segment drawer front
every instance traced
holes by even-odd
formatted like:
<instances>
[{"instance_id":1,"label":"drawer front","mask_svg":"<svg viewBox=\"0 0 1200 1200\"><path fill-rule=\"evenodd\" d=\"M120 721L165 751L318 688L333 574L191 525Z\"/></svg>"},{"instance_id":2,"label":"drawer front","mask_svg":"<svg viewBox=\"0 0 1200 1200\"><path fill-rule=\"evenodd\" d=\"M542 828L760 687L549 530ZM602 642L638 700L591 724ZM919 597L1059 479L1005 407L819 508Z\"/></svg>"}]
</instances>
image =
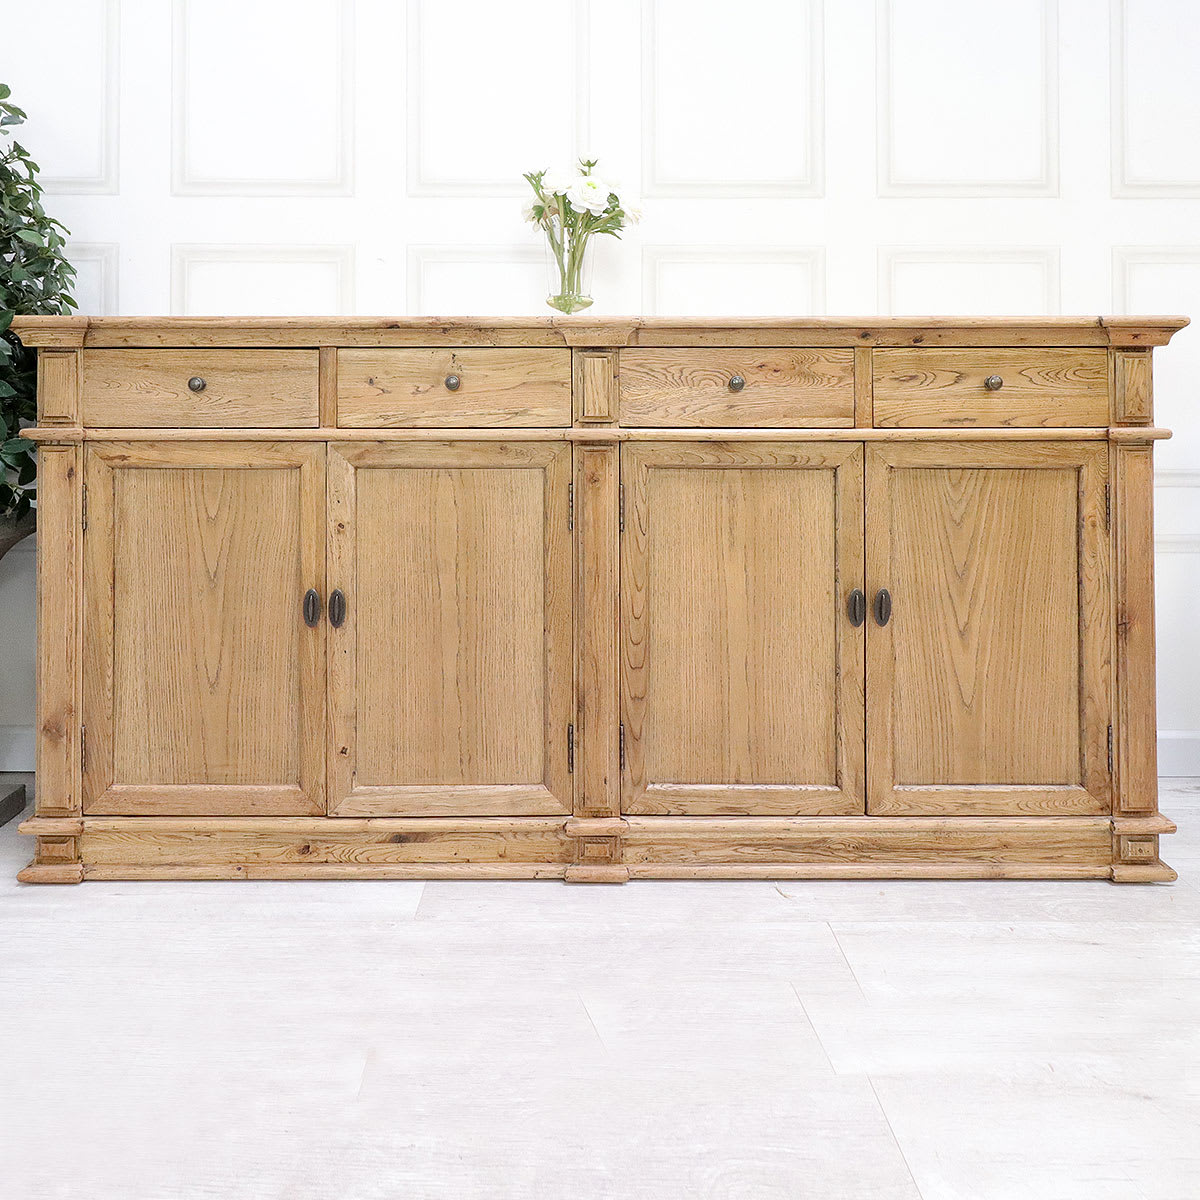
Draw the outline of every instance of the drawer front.
<instances>
[{"instance_id":1,"label":"drawer front","mask_svg":"<svg viewBox=\"0 0 1200 1200\"><path fill-rule=\"evenodd\" d=\"M83 353L82 420L88 426L111 428L229 427L234 428L288 427L316 427L319 423L318 388L318 350L236 349L202 350L169 349L155 350L94 349Z\"/></svg>"},{"instance_id":2,"label":"drawer front","mask_svg":"<svg viewBox=\"0 0 1200 1200\"><path fill-rule=\"evenodd\" d=\"M1109 417L1107 352L1103 349L879 349L874 352L874 423L877 427L1004 426L1063 427L1107 425Z\"/></svg>"},{"instance_id":3,"label":"drawer front","mask_svg":"<svg viewBox=\"0 0 1200 1200\"><path fill-rule=\"evenodd\" d=\"M569 349L428 349L343 349L338 352L338 425L345 427L521 427L566 426L571 424L571 358Z\"/></svg>"},{"instance_id":4,"label":"drawer front","mask_svg":"<svg viewBox=\"0 0 1200 1200\"><path fill-rule=\"evenodd\" d=\"M851 427L854 423L853 349L701 349L622 350L619 360L621 423L627 426L708 427Z\"/></svg>"}]
</instances>

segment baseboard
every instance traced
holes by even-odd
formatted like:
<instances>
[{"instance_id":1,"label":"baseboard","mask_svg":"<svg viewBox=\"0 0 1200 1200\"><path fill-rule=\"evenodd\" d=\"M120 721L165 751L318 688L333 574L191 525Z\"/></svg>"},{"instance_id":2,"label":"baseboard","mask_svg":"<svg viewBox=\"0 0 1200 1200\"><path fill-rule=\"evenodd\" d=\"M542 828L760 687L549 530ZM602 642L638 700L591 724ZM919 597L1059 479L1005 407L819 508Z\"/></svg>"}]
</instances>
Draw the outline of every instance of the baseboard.
<instances>
[{"instance_id":1,"label":"baseboard","mask_svg":"<svg viewBox=\"0 0 1200 1200\"><path fill-rule=\"evenodd\" d=\"M33 725L0 725L0 772L33 772L35 761L35 733Z\"/></svg>"},{"instance_id":2,"label":"baseboard","mask_svg":"<svg viewBox=\"0 0 1200 1200\"><path fill-rule=\"evenodd\" d=\"M1200 730L1158 730L1158 772L1161 777L1200 777Z\"/></svg>"}]
</instances>

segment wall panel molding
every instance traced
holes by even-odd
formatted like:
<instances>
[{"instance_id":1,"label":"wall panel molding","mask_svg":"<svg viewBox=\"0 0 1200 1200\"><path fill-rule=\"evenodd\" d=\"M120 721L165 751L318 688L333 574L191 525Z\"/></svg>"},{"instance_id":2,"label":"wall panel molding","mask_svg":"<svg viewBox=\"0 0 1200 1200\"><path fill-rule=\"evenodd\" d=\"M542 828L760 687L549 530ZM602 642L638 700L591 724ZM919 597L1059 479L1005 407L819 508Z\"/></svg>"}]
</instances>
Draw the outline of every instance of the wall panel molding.
<instances>
[{"instance_id":1,"label":"wall panel molding","mask_svg":"<svg viewBox=\"0 0 1200 1200\"><path fill-rule=\"evenodd\" d=\"M809 118L803 134L807 139L808 172L791 178L769 177L745 180L731 180L717 175L685 179L666 177L660 169L658 142L659 117L658 104L658 0L642 0L642 82L641 111L642 159L642 195L648 197L680 197L703 196L747 198L770 197L818 197L824 194L825 125L825 68L824 13L822 0L792 0L793 5L804 4L808 20L809 54L806 69ZM801 130L788 122L778 121L777 134L781 138L801 135ZM723 71L754 70L754 63L730 62L721 65Z\"/></svg>"},{"instance_id":2,"label":"wall panel molding","mask_svg":"<svg viewBox=\"0 0 1200 1200\"><path fill-rule=\"evenodd\" d=\"M355 250L353 246L339 245L307 245L245 244L229 245L207 244L174 244L171 248L171 310L174 315L194 312L190 305L193 267L206 264L260 264L268 268L273 265L323 264L332 268L337 299L336 313L354 312L355 266Z\"/></svg>"},{"instance_id":3,"label":"wall panel molding","mask_svg":"<svg viewBox=\"0 0 1200 1200\"><path fill-rule=\"evenodd\" d=\"M1011 265L1033 267L1040 275L1041 303L1031 307L1031 312L1057 314L1061 307L1060 254L1058 247L951 247L921 248L884 246L878 250L878 297L881 314L892 314L898 311L896 289L899 274L906 265L928 266Z\"/></svg>"},{"instance_id":4,"label":"wall panel molding","mask_svg":"<svg viewBox=\"0 0 1200 1200\"><path fill-rule=\"evenodd\" d=\"M963 180L949 177L904 177L897 171L894 139L893 68L893 0L876 0L876 118L878 195L886 197L997 197L1030 196L1052 197L1059 196L1059 75L1058 0L1041 0L1041 40L1043 56L1043 75L1041 81L1042 131L1039 172L1026 179ZM986 83L988 47L981 43L977 52L979 78ZM936 113L928 113L927 119L936 120Z\"/></svg>"},{"instance_id":5,"label":"wall panel molding","mask_svg":"<svg viewBox=\"0 0 1200 1200\"><path fill-rule=\"evenodd\" d=\"M673 265L741 265L749 268L760 267L795 266L807 268L809 275L806 305L791 307L790 314L819 315L825 312L826 259L824 247L799 248L792 246L770 245L747 247L721 246L681 246L647 245L642 250L642 304L644 311L651 314L678 315L673 308L668 314L661 307L664 268L669 269Z\"/></svg>"},{"instance_id":6,"label":"wall panel molding","mask_svg":"<svg viewBox=\"0 0 1200 1200\"><path fill-rule=\"evenodd\" d=\"M330 52L336 79L329 90L335 105L336 168L331 176L306 178L234 177L202 176L190 167L188 139L190 116L188 94L189 69L188 16L194 0L172 0L171 24L172 32L171 109L172 131L171 162L171 191L175 196L324 196L353 194L355 132L354 109L354 0L332 0L337 9L337 39Z\"/></svg>"},{"instance_id":7,"label":"wall panel molding","mask_svg":"<svg viewBox=\"0 0 1200 1200\"><path fill-rule=\"evenodd\" d=\"M119 313L119 245L113 242L97 243L73 242L68 243L66 251L69 259L73 265L94 264L98 278L97 292L99 297L99 306L93 309L81 308L81 312L90 315L111 315Z\"/></svg>"},{"instance_id":8,"label":"wall panel molding","mask_svg":"<svg viewBox=\"0 0 1200 1200\"><path fill-rule=\"evenodd\" d=\"M539 271L539 289L542 293L537 306L530 310L542 315L550 315L551 311L543 303L545 291L543 285L546 279L546 252L542 246L519 246L422 245L409 247L407 257L407 313L412 314L424 314L430 271L440 265L459 265L510 266L524 270L535 268Z\"/></svg>"}]
</instances>

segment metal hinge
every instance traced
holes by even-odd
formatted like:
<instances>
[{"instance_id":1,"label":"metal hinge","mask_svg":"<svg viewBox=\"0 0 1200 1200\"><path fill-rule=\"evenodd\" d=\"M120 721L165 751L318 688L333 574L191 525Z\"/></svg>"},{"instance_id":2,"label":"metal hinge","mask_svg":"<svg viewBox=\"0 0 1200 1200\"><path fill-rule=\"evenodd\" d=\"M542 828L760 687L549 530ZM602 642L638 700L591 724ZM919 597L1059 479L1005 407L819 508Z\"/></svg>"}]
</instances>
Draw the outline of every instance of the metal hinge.
<instances>
[{"instance_id":1,"label":"metal hinge","mask_svg":"<svg viewBox=\"0 0 1200 1200\"><path fill-rule=\"evenodd\" d=\"M1110 776L1113 772L1114 756L1114 734L1112 724L1109 724L1107 730L1107 765Z\"/></svg>"},{"instance_id":2,"label":"metal hinge","mask_svg":"<svg viewBox=\"0 0 1200 1200\"><path fill-rule=\"evenodd\" d=\"M621 770L624 770L626 762L625 737L625 731L623 722L619 724L619 762Z\"/></svg>"},{"instance_id":3,"label":"metal hinge","mask_svg":"<svg viewBox=\"0 0 1200 1200\"><path fill-rule=\"evenodd\" d=\"M82 521L81 526L83 531L87 531L88 519L88 489L85 483L82 488Z\"/></svg>"},{"instance_id":4,"label":"metal hinge","mask_svg":"<svg viewBox=\"0 0 1200 1200\"><path fill-rule=\"evenodd\" d=\"M86 726L81 724L80 734L81 773L86 770Z\"/></svg>"},{"instance_id":5,"label":"metal hinge","mask_svg":"<svg viewBox=\"0 0 1200 1200\"><path fill-rule=\"evenodd\" d=\"M573 773L574 769L574 724L568 724L567 729L567 737L566 741L567 749L567 765L568 773Z\"/></svg>"},{"instance_id":6,"label":"metal hinge","mask_svg":"<svg viewBox=\"0 0 1200 1200\"><path fill-rule=\"evenodd\" d=\"M625 529L625 488L624 484L619 484L619 532L623 533Z\"/></svg>"},{"instance_id":7,"label":"metal hinge","mask_svg":"<svg viewBox=\"0 0 1200 1200\"><path fill-rule=\"evenodd\" d=\"M572 532L574 523L574 488L573 483L568 483L568 530Z\"/></svg>"},{"instance_id":8,"label":"metal hinge","mask_svg":"<svg viewBox=\"0 0 1200 1200\"><path fill-rule=\"evenodd\" d=\"M1106 483L1105 488L1105 523L1106 531L1111 529L1111 484Z\"/></svg>"}]
</instances>

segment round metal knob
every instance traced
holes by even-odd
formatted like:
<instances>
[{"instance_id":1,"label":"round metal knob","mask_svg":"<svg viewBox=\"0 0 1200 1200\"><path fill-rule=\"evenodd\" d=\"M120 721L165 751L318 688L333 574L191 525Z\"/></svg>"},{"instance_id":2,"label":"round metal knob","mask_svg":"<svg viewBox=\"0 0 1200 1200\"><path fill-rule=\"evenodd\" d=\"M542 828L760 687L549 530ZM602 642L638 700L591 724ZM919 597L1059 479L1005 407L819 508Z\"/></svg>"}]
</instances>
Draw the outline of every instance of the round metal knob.
<instances>
[{"instance_id":1,"label":"round metal knob","mask_svg":"<svg viewBox=\"0 0 1200 1200\"><path fill-rule=\"evenodd\" d=\"M444 383L446 388L451 391L455 391L461 386L461 378L456 374L451 374L445 377Z\"/></svg>"},{"instance_id":2,"label":"round metal knob","mask_svg":"<svg viewBox=\"0 0 1200 1200\"><path fill-rule=\"evenodd\" d=\"M998 375L990 375L984 379L984 387L990 391L995 391L1000 389L1003 385L1003 379Z\"/></svg>"},{"instance_id":3,"label":"round metal knob","mask_svg":"<svg viewBox=\"0 0 1200 1200\"><path fill-rule=\"evenodd\" d=\"M729 381L728 388L734 392L739 392L745 387L745 379L740 375L733 375Z\"/></svg>"},{"instance_id":4,"label":"round metal knob","mask_svg":"<svg viewBox=\"0 0 1200 1200\"><path fill-rule=\"evenodd\" d=\"M206 380L201 377L193 377L188 380L188 388L194 393L199 393L206 389Z\"/></svg>"}]
</instances>

